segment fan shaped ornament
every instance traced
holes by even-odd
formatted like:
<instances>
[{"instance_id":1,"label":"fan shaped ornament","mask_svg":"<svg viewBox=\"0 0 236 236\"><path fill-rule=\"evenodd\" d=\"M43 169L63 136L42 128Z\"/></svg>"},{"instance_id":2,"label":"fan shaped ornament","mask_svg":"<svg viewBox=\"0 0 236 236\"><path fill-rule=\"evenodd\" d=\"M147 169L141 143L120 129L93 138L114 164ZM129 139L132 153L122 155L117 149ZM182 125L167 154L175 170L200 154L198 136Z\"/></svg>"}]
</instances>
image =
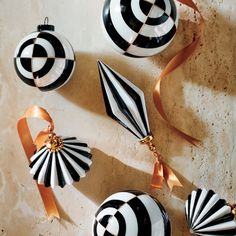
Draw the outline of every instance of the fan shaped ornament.
<instances>
[{"instance_id":1,"label":"fan shaped ornament","mask_svg":"<svg viewBox=\"0 0 236 236\"><path fill-rule=\"evenodd\" d=\"M93 224L93 236L103 236L107 235L114 236L120 236L118 235L127 236L171 236L171 228L169 218L163 206L154 198L148 194L137 190L130 191L126 191L120 192L113 194L109 197L101 204L96 213Z\"/></svg>"},{"instance_id":2,"label":"fan shaped ornament","mask_svg":"<svg viewBox=\"0 0 236 236\"><path fill-rule=\"evenodd\" d=\"M86 173L89 169L92 163L91 158L92 156L90 152L91 151L87 144L79 142L76 137L59 137L54 133L50 133L45 143L37 153L30 158L31 163L30 164L30 173L33 174L33 178L37 180L38 184L43 184L47 187L51 187L53 188L56 186L64 187L66 184L71 185L74 181L77 182L79 181L81 177L85 177Z\"/></svg>"},{"instance_id":3,"label":"fan shaped ornament","mask_svg":"<svg viewBox=\"0 0 236 236\"><path fill-rule=\"evenodd\" d=\"M155 163L151 186L154 188L162 188L163 183L164 179L171 190L175 186L182 186L179 180L170 167L163 161L163 157L158 151L156 147L153 142L153 137L150 130L144 95L143 91L121 75L115 71L107 65L100 61L98 61L98 66L100 77L101 85L103 93L104 101L107 113L110 117L119 123L128 130L134 135L138 138L140 143L147 145L152 153L155 160Z\"/></svg>"},{"instance_id":4,"label":"fan shaped ornament","mask_svg":"<svg viewBox=\"0 0 236 236\"><path fill-rule=\"evenodd\" d=\"M236 221L235 217L236 213L236 205L231 205L226 202L226 200L220 198L218 194L211 190L202 189L198 189L194 191L189 195L185 205L185 210L187 222L191 234L196 235L202 236L206 235L210 235L219 236L217 235L231 236L236 235Z\"/></svg>"},{"instance_id":5,"label":"fan shaped ornament","mask_svg":"<svg viewBox=\"0 0 236 236\"><path fill-rule=\"evenodd\" d=\"M37 186L44 204L45 209L49 218L54 217L60 217L55 200L53 195L52 188L59 186L63 188L66 184L70 185L74 182L78 182L80 178L85 177L87 170L88 172L92 163L91 157L92 159L91 151L87 144L79 141L76 137L69 137L57 136L54 132L54 123L48 112L44 109L37 106L33 106L28 109L18 121L17 126L19 136L27 158L29 162L30 172L35 180L37 181ZM49 126L45 129L39 132L35 140L33 140L27 121L28 118L38 118L48 122Z\"/></svg>"},{"instance_id":6,"label":"fan shaped ornament","mask_svg":"<svg viewBox=\"0 0 236 236\"><path fill-rule=\"evenodd\" d=\"M73 73L75 66L75 57L73 49L71 45L68 40L58 33L54 31L55 27L52 25L48 25L48 18L46 17L43 25L39 25L36 32L34 32L28 35L21 40L16 48L14 55L14 64L16 72L19 78L25 83L31 86L38 87L42 91L48 91L57 89L64 85L71 77Z\"/></svg>"}]
</instances>

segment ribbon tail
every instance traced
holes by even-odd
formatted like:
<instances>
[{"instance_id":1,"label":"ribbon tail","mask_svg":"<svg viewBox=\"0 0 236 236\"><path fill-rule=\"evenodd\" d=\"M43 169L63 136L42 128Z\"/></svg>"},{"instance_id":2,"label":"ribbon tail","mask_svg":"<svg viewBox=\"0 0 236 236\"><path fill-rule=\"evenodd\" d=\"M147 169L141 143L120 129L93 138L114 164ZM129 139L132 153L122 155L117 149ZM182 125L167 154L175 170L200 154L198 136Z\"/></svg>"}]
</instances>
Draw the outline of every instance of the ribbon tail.
<instances>
[{"instance_id":1,"label":"ribbon tail","mask_svg":"<svg viewBox=\"0 0 236 236\"><path fill-rule=\"evenodd\" d=\"M60 219L60 214L59 214L55 199L51 188L47 188L42 185L37 184L38 189L40 193L44 206L46 212L49 220L55 217L59 219Z\"/></svg>"},{"instance_id":2,"label":"ribbon tail","mask_svg":"<svg viewBox=\"0 0 236 236\"><path fill-rule=\"evenodd\" d=\"M167 184L167 185L170 189L172 191L175 186L182 187L183 187L183 186L178 178L173 171L167 164L163 164L163 166L164 178Z\"/></svg>"},{"instance_id":3,"label":"ribbon tail","mask_svg":"<svg viewBox=\"0 0 236 236\"><path fill-rule=\"evenodd\" d=\"M151 184L152 189L153 188L156 188L161 189L163 186L164 177L163 166L160 162L156 162L154 168Z\"/></svg>"}]
</instances>

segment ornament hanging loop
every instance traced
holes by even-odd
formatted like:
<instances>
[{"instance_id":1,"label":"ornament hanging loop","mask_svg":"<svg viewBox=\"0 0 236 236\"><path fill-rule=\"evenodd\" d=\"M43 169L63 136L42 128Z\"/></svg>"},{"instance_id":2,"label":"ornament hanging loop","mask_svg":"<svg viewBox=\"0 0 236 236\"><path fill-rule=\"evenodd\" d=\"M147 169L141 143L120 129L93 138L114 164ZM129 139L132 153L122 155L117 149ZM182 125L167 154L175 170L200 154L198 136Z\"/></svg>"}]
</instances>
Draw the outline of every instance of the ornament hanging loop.
<instances>
[{"instance_id":1,"label":"ornament hanging loop","mask_svg":"<svg viewBox=\"0 0 236 236\"><path fill-rule=\"evenodd\" d=\"M49 23L49 18L47 17L45 17L44 21L44 25L48 25Z\"/></svg>"},{"instance_id":2,"label":"ornament hanging loop","mask_svg":"<svg viewBox=\"0 0 236 236\"><path fill-rule=\"evenodd\" d=\"M160 162L162 158L162 156L158 151L155 145L156 144L152 144L154 143L152 142L154 138L152 135L149 135L144 138L140 140L141 145L142 144L146 144L149 148L149 149L153 154L153 155L156 159L157 162Z\"/></svg>"}]
</instances>

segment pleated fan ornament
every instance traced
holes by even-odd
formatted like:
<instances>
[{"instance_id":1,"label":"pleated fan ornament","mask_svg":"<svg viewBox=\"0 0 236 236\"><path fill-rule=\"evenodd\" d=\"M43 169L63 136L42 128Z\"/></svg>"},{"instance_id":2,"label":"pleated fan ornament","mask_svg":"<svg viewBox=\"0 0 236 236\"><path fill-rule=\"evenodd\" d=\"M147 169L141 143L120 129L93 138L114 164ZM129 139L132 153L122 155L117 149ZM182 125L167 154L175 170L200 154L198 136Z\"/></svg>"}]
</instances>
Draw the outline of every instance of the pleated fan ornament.
<instances>
[{"instance_id":1,"label":"pleated fan ornament","mask_svg":"<svg viewBox=\"0 0 236 236\"><path fill-rule=\"evenodd\" d=\"M75 66L75 57L73 49L69 41L60 34L54 31L56 27L48 24L48 19L46 16L44 24L37 26L37 31L30 34L26 36L21 40L16 48L14 55L14 66L17 74L20 79L25 83L31 86L39 88L42 91L48 91L57 89L64 85L71 77L73 73Z\"/></svg>"},{"instance_id":2,"label":"pleated fan ornament","mask_svg":"<svg viewBox=\"0 0 236 236\"><path fill-rule=\"evenodd\" d=\"M106 199L104 201L100 206L96 212L93 224L93 235L96 236L164 236L171 236L171 228L169 218L163 206L153 197L146 193L140 191L134 190L129 191L124 191L113 194Z\"/></svg>"},{"instance_id":3,"label":"pleated fan ornament","mask_svg":"<svg viewBox=\"0 0 236 236\"><path fill-rule=\"evenodd\" d=\"M157 188L161 188L163 184L164 179L171 190L175 186L182 186L180 182L177 177L171 169L167 164L163 162L163 158L161 154L157 151L156 147L153 143L153 137L150 130L144 95L143 91L141 90L132 83L111 68L107 65L100 61L98 61L98 65L100 77L104 100L105 105L108 116L120 123L124 127L128 130L139 139L140 144L146 144L152 152L155 159L155 164L152 181L152 187Z\"/></svg>"},{"instance_id":4,"label":"pleated fan ornament","mask_svg":"<svg viewBox=\"0 0 236 236\"><path fill-rule=\"evenodd\" d=\"M232 236L236 235L236 221L235 217L236 213L236 205L231 205L226 202L226 200L220 198L218 194L211 190L201 189L197 189L196 191L192 191L192 193L188 196L188 200L186 201L185 208L187 223L191 234L196 235L202 236L207 235L212 235L216 236L221 235L228 236Z\"/></svg>"},{"instance_id":5,"label":"pleated fan ornament","mask_svg":"<svg viewBox=\"0 0 236 236\"><path fill-rule=\"evenodd\" d=\"M86 143L81 142L75 137L69 137L57 136L54 132L54 123L48 112L44 109L38 106L34 106L29 108L19 120L17 125L19 136L31 169L30 172L35 180L37 181L37 185L43 201L45 209L49 217L54 216L59 217L59 215L53 193L51 189L57 186L63 187L66 185L70 185L74 182L80 181L80 178L85 177L87 170L88 172L92 163L91 157L92 158L91 150ZM38 118L48 122L49 126L45 129L39 132L35 140L33 140L27 121L28 118Z\"/></svg>"}]
</instances>

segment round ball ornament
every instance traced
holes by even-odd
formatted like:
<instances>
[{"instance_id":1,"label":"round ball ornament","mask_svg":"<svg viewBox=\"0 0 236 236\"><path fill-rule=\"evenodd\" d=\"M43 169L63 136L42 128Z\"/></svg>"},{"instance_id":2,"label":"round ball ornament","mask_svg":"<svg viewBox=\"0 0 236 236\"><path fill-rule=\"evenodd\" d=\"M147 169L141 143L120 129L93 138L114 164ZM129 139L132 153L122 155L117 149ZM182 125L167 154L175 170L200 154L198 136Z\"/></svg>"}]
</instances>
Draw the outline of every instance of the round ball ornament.
<instances>
[{"instance_id":1,"label":"round ball ornament","mask_svg":"<svg viewBox=\"0 0 236 236\"><path fill-rule=\"evenodd\" d=\"M106 0L103 8L102 17L102 23L105 34L116 50L125 55L133 57L145 57L157 54L164 50L170 43L175 35L178 23L178 15L177 6L174 0L123 0L119 1L115 0Z\"/></svg>"},{"instance_id":2,"label":"round ball ornament","mask_svg":"<svg viewBox=\"0 0 236 236\"><path fill-rule=\"evenodd\" d=\"M105 200L100 206L96 213L93 225L93 236L104 236L106 235L115 236L123 235L121 236L137 236L141 235L150 236L170 236L171 232L169 219L166 212L160 203L154 198L146 193L139 191L129 191L119 192L112 195Z\"/></svg>"},{"instance_id":3,"label":"round ball ornament","mask_svg":"<svg viewBox=\"0 0 236 236\"><path fill-rule=\"evenodd\" d=\"M14 58L14 64L16 72L18 76L22 81L31 86L38 87L42 91L48 91L57 89L64 85L70 78L74 70L75 64L75 57L73 49L71 45L63 36L53 30L56 28L52 25L48 25L48 18L45 18L45 21L43 25L38 25L36 32L33 32L22 39L18 45L15 51Z\"/></svg>"}]
</instances>

